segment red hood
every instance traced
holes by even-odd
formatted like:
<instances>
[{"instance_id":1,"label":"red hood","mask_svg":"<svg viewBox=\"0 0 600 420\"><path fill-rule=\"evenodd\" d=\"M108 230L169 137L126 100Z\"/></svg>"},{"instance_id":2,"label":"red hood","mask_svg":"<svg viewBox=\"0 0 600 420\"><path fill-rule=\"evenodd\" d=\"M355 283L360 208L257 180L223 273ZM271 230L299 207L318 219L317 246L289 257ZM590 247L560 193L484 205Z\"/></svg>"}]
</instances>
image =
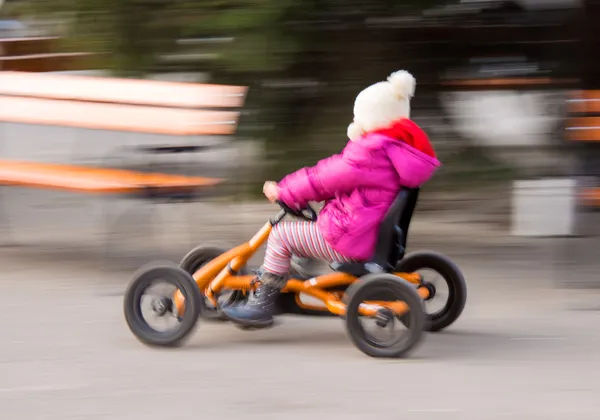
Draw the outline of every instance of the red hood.
<instances>
[{"instance_id":1,"label":"red hood","mask_svg":"<svg viewBox=\"0 0 600 420\"><path fill-rule=\"evenodd\" d=\"M373 131L372 133L380 134L401 141L410 146L428 155L428 156L436 158L436 154L430 142L428 137L420 127L410 119L402 119L396 121L386 128Z\"/></svg>"}]
</instances>

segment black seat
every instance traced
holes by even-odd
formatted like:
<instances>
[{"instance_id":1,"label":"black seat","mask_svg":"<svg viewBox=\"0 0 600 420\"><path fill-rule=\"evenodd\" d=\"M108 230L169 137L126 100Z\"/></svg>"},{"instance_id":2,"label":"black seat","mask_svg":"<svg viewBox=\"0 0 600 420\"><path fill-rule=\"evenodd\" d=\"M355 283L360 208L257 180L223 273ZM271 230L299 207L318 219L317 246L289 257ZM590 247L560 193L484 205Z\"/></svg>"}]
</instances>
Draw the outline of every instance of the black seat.
<instances>
[{"instance_id":1,"label":"black seat","mask_svg":"<svg viewBox=\"0 0 600 420\"><path fill-rule=\"evenodd\" d=\"M392 272L398 261L404 257L410 223L417 201L419 193L419 188L411 189L407 188L403 188L388 211L380 226L377 244L375 253L372 259L366 262L359 262L345 263L335 262L331 264L331 268L336 271L350 274L354 276L358 277L371 273Z\"/></svg>"}]
</instances>

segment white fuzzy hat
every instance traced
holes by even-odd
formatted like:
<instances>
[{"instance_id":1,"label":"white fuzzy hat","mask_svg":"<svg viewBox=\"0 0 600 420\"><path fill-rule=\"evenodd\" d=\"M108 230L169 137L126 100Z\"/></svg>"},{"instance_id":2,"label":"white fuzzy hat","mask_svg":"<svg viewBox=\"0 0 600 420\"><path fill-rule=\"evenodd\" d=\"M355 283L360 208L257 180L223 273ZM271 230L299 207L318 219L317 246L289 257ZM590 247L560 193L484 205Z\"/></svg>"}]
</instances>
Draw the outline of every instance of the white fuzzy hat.
<instances>
[{"instance_id":1,"label":"white fuzzy hat","mask_svg":"<svg viewBox=\"0 0 600 420\"><path fill-rule=\"evenodd\" d=\"M363 90L356 98L353 111L354 115L354 121L348 128L347 134L350 139L354 140L360 137L365 133L388 127L396 120L410 117L410 101L414 94L416 83L415 78L407 71L401 70L391 74L386 81L376 83Z\"/></svg>"}]
</instances>

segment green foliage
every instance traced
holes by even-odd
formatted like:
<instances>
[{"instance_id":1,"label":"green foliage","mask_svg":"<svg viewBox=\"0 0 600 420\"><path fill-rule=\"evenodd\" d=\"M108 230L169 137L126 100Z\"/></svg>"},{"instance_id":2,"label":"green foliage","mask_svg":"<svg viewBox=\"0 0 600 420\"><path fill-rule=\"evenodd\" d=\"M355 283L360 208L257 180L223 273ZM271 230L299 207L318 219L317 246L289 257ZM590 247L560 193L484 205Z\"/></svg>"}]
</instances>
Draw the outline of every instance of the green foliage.
<instances>
[{"instance_id":1,"label":"green foliage","mask_svg":"<svg viewBox=\"0 0 600 420\"><path fill-rule=\"evenodd\" d=\"M193 64L197 70L218 69L237 73L272 72L285 70L297 62L298 54L305 50L308 42L313 42L322 22L359 16L393 14L411 2L396 0L20 0L7 3L20 14L57 17L68 20L68 37L82 49L109 52L106 57L108 67L121 72L132 72L136 74L152 71L158 64L158 56L177 51L176 40L180 38L232 38L233 42L202 45L203 50L212 53L212 60L199 60ZM413 4L438 0L412 0Z\"/></svg>"}]
</instances>

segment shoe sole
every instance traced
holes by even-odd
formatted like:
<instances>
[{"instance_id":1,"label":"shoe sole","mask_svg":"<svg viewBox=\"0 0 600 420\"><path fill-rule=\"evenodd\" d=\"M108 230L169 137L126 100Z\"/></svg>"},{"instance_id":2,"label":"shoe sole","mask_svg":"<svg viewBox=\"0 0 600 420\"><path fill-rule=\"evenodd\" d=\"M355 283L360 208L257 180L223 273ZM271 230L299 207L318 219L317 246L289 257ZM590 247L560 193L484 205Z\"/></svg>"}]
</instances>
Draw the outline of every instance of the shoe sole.
<instances>
[{"instance_id":1,"label":"shoe sole","mask_svg":"<svg viewBox=\"0 0 600 420\"><path fill-rule=\"evenodd\" d=\"M238 326L248 328L258 329L262 329L270 327L274 325L274 320L254 321L242 320L238 320L233 318L229 318L229 320Z\"/></svg>"}]
</instances>

